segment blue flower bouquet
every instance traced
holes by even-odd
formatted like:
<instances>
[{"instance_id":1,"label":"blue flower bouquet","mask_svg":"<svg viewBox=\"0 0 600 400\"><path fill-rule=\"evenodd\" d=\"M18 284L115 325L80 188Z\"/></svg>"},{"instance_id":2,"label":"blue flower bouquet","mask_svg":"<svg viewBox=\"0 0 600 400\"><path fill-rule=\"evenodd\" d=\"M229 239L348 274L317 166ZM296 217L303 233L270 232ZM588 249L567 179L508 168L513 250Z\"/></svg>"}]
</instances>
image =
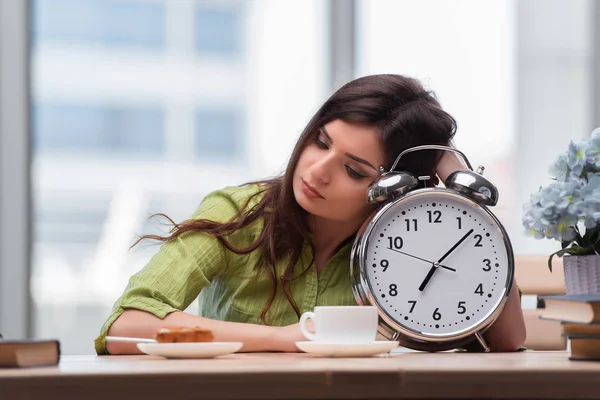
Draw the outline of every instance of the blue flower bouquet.
<instances>
[{"instance_id":1,"label":"blue flower bouquet","mask_svg":"<svg viewBox=\"0 0 600 400\"><path fill-rule=\"evenodd\" d=\"M524 215L522 221L527 233L537 239L555 239L561 243L561 249L550 255L548 259L548 267L552 272L552 259L555 255L561 257L566 254L579 256L600 254L600 128L596 128L592 133L589 139L578 143L571 141L566 152L559 155L549 171L554 178L550 184L540 188L530 196L530 201L523 206Z\"/></svg>"}]
</instances>

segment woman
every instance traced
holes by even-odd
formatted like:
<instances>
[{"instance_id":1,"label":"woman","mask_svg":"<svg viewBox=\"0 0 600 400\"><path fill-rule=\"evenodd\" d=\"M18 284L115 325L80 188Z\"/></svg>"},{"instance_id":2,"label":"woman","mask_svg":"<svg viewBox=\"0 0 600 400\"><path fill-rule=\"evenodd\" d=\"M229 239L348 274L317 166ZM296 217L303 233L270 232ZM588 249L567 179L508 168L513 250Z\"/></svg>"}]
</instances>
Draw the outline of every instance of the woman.
<instances>
[{"instance_id":1,"label":"woman","mask_svg":"<svg viewBox=\"0 0 600 400\"><path fill-rule=\"evenodd\" d=\"M242 351L298 351L294 342L305 340L298 326L299 315L319 305L356 305L352 294L349 267L350 248L355 234L365 219L376 206L367 204L367 188L379 175L381 165L388 170L401 151L420 144L450 144L456 129L455 120L443 110L433 95L425 90L417 80L397 75L375 75L357 79L343 86L326 101L305 128L296 145L284 174L277 178L216 191L206 196L191 219L176 225L167 237L144 236L166 242L143 270L132 276L124 293L119 299L95 343L98 354L125 354L140 353L133 343L105 342L106 335L140 337L151 337L160 326L201 326L212 330L216 341L240 341L244 343ZM486 332L485 337L493 351L514 351L524 342L525 330L517 289L515 284L501 316ZM421 175L439 176L442 180L454 170L462 167L451 153L426 152L408 153L397 168ZM182 313L199 296L200 316Z\"/></svg>"}]
</instances>

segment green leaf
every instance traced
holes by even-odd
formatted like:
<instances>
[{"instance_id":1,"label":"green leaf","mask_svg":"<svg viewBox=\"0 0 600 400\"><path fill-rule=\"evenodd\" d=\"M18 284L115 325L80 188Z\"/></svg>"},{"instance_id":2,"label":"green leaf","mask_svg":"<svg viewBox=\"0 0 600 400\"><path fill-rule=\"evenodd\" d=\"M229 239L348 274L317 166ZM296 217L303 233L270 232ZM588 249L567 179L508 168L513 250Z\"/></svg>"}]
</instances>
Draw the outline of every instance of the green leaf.
<instances>
[{"instance_id":1,"label":"green leaf","mask_svg":"<svg viewBox=\"0 0 600 400\"><path fill-rule=\"evenodd\" d=\"M595 252L595 253L600 255L600 240L596 241L594 245L593 245Z\"/></svg>"},{"instance_id":2,"label":"green leaf","mask_svg":"<svg viewBox=\"0 0 600 400\"><path fill-rule=\"evenodd\" d=\"M597 244L600 240L600 225L597 225L595 228L591 229L589 229L586 233L586 235L589 235L591 244Z\"/></svg>"},{"instance_id":3,"label":"green leaf","mask_svg":"<svg viewBox=\"0 0 600 400\"><path fill-rule=\"evenodd\" d=\"M551 254L550 255L548 261L548 267L550 271L551 273L552 271L552 260L555 255L559 257L561 257L571 249L573 248L564 248L561 250L559 250Z\"/></svg>"},{"instance_id":4,"label":"green leaf","mask_svg":"<svg viewBox=\"0 0 600 400\"><path fill-rule=\"evenodd\" d=\"M594 245L589 245L584 247L578 246L573 246L567 249L565 249L565 252L572 255L588 255L595 254L595 250Z\"/></svg>"},{"instance_id":5,"label":"green leaf","mask_svg":"<svg viewBox=\"0 0 600 400\"><path fill-rule=\"evenodd\" d=\"M578 245L582 246L586 246L587 245L586 240L586 236L588 235L582 236L579 229L576 225L573 227L576 233L575 241Z\"/></svg>"},{"instance_id":6,"label":"green leaf","mask_svg":"<svg viewBox=\"0 0 600 400\"><path fill-rule=\"evenodd\" d=\"M595 254L597 250L594 245L589 245L584 247L575 245L570 247L559 250L551 254L548 259L548 267L551 273L552 271L552 260L554 256L562 257L566 254L575 255L586 255ZM600 242L599 245L600 247Z\"/></svg>"}]
</instances>

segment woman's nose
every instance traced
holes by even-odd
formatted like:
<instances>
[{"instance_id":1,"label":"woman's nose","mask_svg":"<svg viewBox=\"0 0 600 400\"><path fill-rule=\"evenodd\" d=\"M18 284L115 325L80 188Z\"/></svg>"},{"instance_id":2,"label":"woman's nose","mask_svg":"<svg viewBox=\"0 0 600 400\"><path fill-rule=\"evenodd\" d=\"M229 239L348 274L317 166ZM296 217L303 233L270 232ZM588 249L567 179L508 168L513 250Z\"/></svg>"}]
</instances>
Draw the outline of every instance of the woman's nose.
<instances>
[{"instance_id":1,"label":"woman's nose","mask_svg":"<svg viewBox=\"0 0 600 400\"><path fill-rule=\"evenodd\" d=\"M329 183L330 179L331 161L328 157L324 157L315 161L312 165L310 170L311 174L315 179L320 181L324 183Z\"/></svg>"}]
</instances>

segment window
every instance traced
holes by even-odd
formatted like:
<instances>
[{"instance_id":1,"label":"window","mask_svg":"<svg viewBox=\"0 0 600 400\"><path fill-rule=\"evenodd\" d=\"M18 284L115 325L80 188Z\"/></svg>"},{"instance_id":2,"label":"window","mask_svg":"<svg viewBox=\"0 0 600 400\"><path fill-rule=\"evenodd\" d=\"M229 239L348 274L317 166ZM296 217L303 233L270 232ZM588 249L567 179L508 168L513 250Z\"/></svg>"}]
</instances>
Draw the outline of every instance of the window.
<instances>
[{"instance_id":1,"label":"window","mask_svg":"<svg viewBox=\"0 0 600 400\"><path fill-rule=\"evenodd\" d=\"M232 0L33 0L31 63L31 127L33 134L32 186L33 220L31 291L35 336L60 338L62 354L94 354L93 340L133 273L141 269L161 246L152 241L144 241L132 249L128 248L140 234L165 234L171 229L164 218L147 220L152 213L164 213L178 223L191 216L207 193L220 188L259 179L278 173L302 127L324 96L325 37L328 31L322 1L264 2ZM259 57L269 62L254 63Z\"/></svg>"},{"instance_id":2,"label":"window","mask_svg":"<svg viewBox=\"0 0 600 400\"><path fill-rule=\"evenodd\" d=\"M89 198L85 199L63 196L56 198L47 198L42 202L34 203L35 236L37 241L46 244L53 244L67 247L71 245L88 244L91 248L98 239L107 215L110 198Z\"/></svg>"},{"instance_id":3,"label":"window","mask_svg":"<svg viewBox=\"0 0 600 400\"><path fill-rule=\"evenodd\" d=\"M218 111L210 110L199 110L196 114L196 153L198 157L204 159L208 158L231 159L229 160L238 159L244 154L243 136L241 130L242 124L240 113L233 110L222 110Z\"/></svg>"},{"instance_id":4,"label":"window","mask_svg":"<svg viewBox=\"0 0 600 400\"><path fill-rule=\"evenodd\" d=\"M196 9L195 16L195 45L196 51L200 54L214 54L231 57L237 54L241 51L241 26L242 20L238 9L225 9L209 8L205 6L201 6Z\"/></svg>"},{"instance_id":5,"label":"window","mask_svg":"<svg viewBox=\"0 0 600 400\"><path fill-rule=\"evenodd\" d=\"M43 103L34 105L32 110L33 124L34 150L44 152L68 152L72 151L110 155L129 154L153 156L162 154L163 148L163 114L160 108L118 107L114 105L108 106L92 106L69 104Z\"/></svg>"},{"instance_id":6,"label":"window","mask_svg":"<svg viewBox=\"0 0 600 400\"><path fill-rule=\"evenodd\" d=\"M114 46L132 46L156 50L164 48L165 36L165 7L163 2L114 0L33 0L33 43L38 44L46 42L82 42Z\"/></svg>"}]
</instances>

